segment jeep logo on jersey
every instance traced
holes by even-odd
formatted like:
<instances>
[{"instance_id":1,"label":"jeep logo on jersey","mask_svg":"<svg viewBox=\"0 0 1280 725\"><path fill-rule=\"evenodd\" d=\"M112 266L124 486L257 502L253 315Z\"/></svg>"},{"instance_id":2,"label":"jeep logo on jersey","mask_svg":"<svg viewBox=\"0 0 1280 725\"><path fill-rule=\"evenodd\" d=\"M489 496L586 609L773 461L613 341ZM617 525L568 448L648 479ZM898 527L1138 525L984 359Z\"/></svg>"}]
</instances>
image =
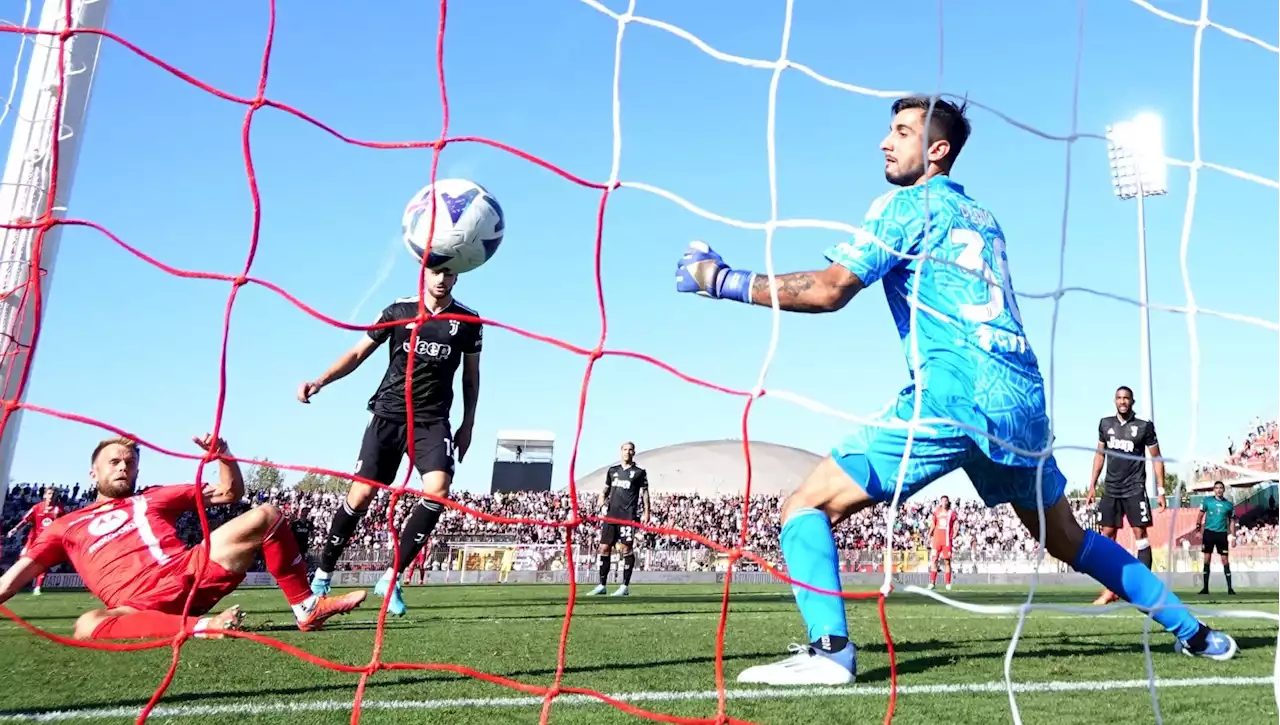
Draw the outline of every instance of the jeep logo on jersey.
<instances>
[{"instance_id":1,"label":"jeep logo on jersey","mask_svg":"<svg viewBox=\"0 0 1280 725\"><path fill-rule=\"evenodd\" d=\"M123 510L117 509L100 514L91 521L87 528L91 535L98 537L104 536L113 532L120 528L129 518L129 513Z\"/></svg>"},{"instance_id":2,"label":"jeep logo on jersey","mask_svg":"<svg viewBox=\"0 0 1280 725\"><path fill-rule=\"evenodd\" d=\"M418 338L415 350L418 355L438 360L445 360L450 358L452 353L452 348L449 344L433 342L432 343ZM408 353L412 350L408 340L403 345L404 352Z\"/></svg>"},{"instance_id":3,"label":"jeep logo on jersey","mask_svg":"<svg viewBox=\"0 0 1280 725\"><path fill-rule=\"evenodd\" d=\"M1134 449L1134 442L1117 438L1114 436L1110 436L1106 444L1108 448L1123 451L1127 453L1133 453Z\"/></svg>"}]
</instances>

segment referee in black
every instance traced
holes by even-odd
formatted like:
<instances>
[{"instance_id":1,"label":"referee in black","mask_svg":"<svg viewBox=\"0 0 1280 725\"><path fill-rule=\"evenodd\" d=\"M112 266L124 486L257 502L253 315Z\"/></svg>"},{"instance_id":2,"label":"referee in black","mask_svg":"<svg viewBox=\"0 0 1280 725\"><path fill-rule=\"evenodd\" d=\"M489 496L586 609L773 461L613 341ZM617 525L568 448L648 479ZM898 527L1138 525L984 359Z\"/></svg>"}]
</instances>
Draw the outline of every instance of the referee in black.
<instances>
[{"instance_id":1,"label":"referee in black","mask_svg":"<svg viewBox=\"0 0 1280 725\"><path fill-rule=\"evenodd\" d=\"M1102 534L1114 540L1125 519L1135 535L1136 558L1148 567L1152 568L1152 555L1146 529L1154 523L1145 486L1147 482L1145 464L1147 455L1152 458L1158 493L1158 502L1161 512L1167 507L1163 487L1165 472L1154 423L1136 417L1132 409L1134 398L1132 389L1122 385L1115 392L1115 415L1101 418L1098 428L1098 444L1094 459L1087 496L1087 504L1092 504L1096 496L1097 481L1105 466L1103 493L1099 507L1100 530ZM1119 598L1112 592L1106 589L1093 604L1104 605Z\"/></svg>"},{"instance_id":2,"label":"referee in black","mask_svg":"<svg viewBox=\"0 0 1280 725\"><path fill-rule=\"evenodd\" d=\"M620 449L620 463L610 467L607 472L605 486L601 494L600 507L604 509L606 518L619 519L649 523L651 511L647 472L634 463L635 447L632 442L624 442ZM635 555L633 547L633 527L607 522L602 524L599 552L600 562L600 584L587 594L597 595L605 593L611 563L611 554L615 545L623 555L623 583L612 596L626 596L629 592L629 585L635 562Z\"/></svg>"}]
</instances>

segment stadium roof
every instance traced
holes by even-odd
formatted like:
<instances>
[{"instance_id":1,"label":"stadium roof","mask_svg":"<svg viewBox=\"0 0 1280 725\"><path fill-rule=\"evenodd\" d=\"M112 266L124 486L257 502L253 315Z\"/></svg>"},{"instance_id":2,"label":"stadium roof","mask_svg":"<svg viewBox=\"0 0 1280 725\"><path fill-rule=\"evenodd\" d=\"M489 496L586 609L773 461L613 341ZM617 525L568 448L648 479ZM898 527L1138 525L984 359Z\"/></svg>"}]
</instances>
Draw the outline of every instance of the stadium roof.
<instances>
[{"instance_id":1,"label":"stadium roof","mask_svg":"<svg viewBox=\"0 0 1280 725\"><path fill-rule=\"evenodd\" d=\"M652 493L698 493L704 495L735 494L744 491L746 480L745 460L742 440L724 440L684 443L636 453L636 463L647 471ZM789 446L754 441L750 444L752 468L752 494L785 494L795 489L821 458L818 454ZM606 471L615 461L578 478L577 485L583 491L597 491L602 488Z\"/></svg>"}]
</instances>

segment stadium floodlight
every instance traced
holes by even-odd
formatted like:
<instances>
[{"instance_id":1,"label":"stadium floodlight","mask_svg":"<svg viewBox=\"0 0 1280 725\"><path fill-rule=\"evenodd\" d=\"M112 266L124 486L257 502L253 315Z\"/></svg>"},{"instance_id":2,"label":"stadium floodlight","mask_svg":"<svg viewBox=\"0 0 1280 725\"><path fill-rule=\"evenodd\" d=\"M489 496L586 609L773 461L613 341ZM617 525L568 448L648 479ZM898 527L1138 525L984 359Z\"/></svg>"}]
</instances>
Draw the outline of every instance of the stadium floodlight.
<instances>
[{"instance_id":1,"label":"stadium floodlight","mask_svg":"<svg viewBox=\"0 0 1280 725\"><path fill-rule=\"evenodd\" d=\"M1147 112L1108 127L1107 132L1111 173L1115 193L1120 200L1137 199L1138 238L1140 371L1141 393L1150 420L1154 421L1155 412L1152 375L1145 211L1145 197L1165 195L1168 189L1168 166L1164 153L1163 122L1158 114ZM1155 482L1150 462L1147 462L1148 497L1163 489L1163 481Z\"/></svg>"}]
</instances>

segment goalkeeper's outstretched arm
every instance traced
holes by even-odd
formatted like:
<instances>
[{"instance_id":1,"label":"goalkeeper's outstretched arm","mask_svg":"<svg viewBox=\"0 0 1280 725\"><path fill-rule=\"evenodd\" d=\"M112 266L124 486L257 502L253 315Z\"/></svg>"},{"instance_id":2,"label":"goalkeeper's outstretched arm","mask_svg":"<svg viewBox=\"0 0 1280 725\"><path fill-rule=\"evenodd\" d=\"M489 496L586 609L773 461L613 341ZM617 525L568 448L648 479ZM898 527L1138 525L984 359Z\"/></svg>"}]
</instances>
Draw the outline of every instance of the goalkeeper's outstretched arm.
<instances>
[{"instance_id":1,"label":"goalkeeper's outstretched arm","mask_svg":"<svg viewBox=\"0 0 1280 725\"><path fill-rule=\"evenodd\" d=\"M807 272L797 272L774 276L772 283L768 275L756 274L752 280L750 294L752 304L769 307L773 306L771 288L776 288L779 307L785 311L816 313L837 311L847 305L865 286L857 276L842 265L832 264L824 270Z\"/></svg>"},{"instance_id":2,"label":"goalkeeper's outstretched arm","mask_svg":"<svg viewBox=\"0 0 1280 725\"><path fill-rule=\"evenodd\" d=\"M693 293L715 299L723 299L770 307L775 289L780 310L808 313L832 312L842 308L867 285L860 277L842 264L833 263L823 270L775 275L773 279L750 271L730 268L718 254L703 242L692 242L678 263L676 278L678 292Z\"/></svg>"},{"instance_id":3,"label":"goalkeeper's outstretched arm","mask_svg":"<svg viewBox=\"0 0 1280 725\"><path fill-rule=\"evenodd\" d=\"M22 557L0 577L0 604L4 603L17 593L33 579L44 571L45 567L31 559Z\"/></svg>"}]
</instances>

